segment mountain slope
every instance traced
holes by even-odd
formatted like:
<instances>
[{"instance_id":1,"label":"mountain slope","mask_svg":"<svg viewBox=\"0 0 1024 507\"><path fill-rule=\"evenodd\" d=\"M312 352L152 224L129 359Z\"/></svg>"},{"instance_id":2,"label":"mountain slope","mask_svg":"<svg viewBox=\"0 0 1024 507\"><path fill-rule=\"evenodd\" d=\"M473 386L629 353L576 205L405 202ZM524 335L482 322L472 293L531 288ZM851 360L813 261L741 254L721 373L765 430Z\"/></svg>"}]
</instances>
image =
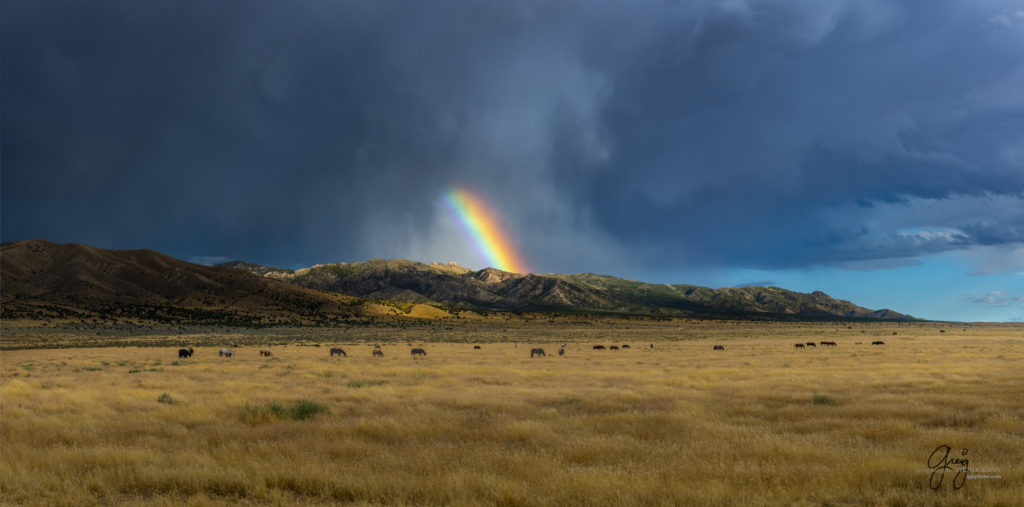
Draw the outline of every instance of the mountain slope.
<instances>
[{"instance_id":1,"label":"mountain slope","mask_svg":"<svg viewBox=\"0 0 1024 507\"><path fill-rule=\"evenodd\" d=\"M808 294L791 291L775 287L748 287L713 289L691 285L651 284L607 276L588 274L556 275L588 286L605 290L621 298L643 306L659 308L676 308L696 311L762 313L811 317L840 317L897 320L912 318L887 309L876 311L861 307L847 301L835 299L820 291Z\"/></svg>"},{"instance_id":2,"label":"mountain slope","mask_svg":"<svg viewBox=\"0 0 1024 507\"><path fill-rule=\"evenodd\" d=\"M460 308L536 311L591 311L704 317L729 316L765 316L811 318L851 318L904 320L913 318L890 310L873 311L819 292L805 294L774 287L752 287L713 289L690 285L652 284L595 274L516 274L488 268L478 271L451 265L425 264L411 261L374 259L370 261L321 265L292 272L258 265L244 265L243 269L319 290L332 291L355 296L424 303L432 302Z\"/></svg>"},{"instance_id":3,"label":"mountain slope","mask_svg":"<svg viewBox=\"0 0 1024 507\"><path fill-rule=\"evenodd\" d=\"M404 260L380 260L320 265L305 269L291 270L237 261L213 267L188 263L152 250L107 250L84 245L60 245L41 240L27 240L0 246L0 314L5 318L102 318L155 320L188 323L298 324L331 323L349 317L444 316L422 304L464 309L551 312L588 312L717 318L852 318L901 320L913 318L888 310L873 311L819 292L804 294L773 287L711 289L690 285L653 284L594 274L516 274L489 268L477 271L453 264L425 264Z\"/></svg>"},{"instance_id":4,"label":"mountain slope","mask_svg":"<svg viewBox=\"0 0 1024 507\"><path fill-rule=\"evenodd\" d=\"M321 320L326 316L351 315L361 300L340 294L323 292L226 267L213 267L191 264L152 250L107 250L79 244L60 245L41 240L27 240L2 245L0 252L0 271L3 277L0 301L4 318L43 318L98 313L123 317L178 321L278 322L282 319Z\"/></svg>"}]
</instances>

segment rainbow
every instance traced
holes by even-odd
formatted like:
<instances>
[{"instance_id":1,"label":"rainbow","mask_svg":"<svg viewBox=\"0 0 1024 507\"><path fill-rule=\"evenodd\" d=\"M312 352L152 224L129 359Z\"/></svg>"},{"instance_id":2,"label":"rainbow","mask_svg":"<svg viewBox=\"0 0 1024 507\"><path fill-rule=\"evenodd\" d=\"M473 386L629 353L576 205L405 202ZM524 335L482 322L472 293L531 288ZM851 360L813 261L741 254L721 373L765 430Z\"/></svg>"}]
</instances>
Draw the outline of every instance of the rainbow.
<instances>
[{"instance_id":1,"label":"rainbow","mask_svg":"<svg viewBox=\"0 0 1024 507\"><path fill-rule=\"evenodd\" d=\"M454 187L444 193L443 200L454 213L461 226L474 242L478 251L495 268L505 271L520 273L527 273L528 269L517 252L512 242L504 232L483 199L465 189Z\"/></svg>"}]
</instances>

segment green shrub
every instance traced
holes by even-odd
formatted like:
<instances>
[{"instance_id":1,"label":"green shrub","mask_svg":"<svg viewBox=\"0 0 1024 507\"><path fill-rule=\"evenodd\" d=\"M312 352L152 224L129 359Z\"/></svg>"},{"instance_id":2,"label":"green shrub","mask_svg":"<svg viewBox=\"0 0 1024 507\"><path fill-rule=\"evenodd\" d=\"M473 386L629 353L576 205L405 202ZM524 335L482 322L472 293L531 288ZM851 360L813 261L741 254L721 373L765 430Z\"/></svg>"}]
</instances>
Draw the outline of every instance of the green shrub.
<instances>
[{"instance_id":1,"label":"green shrub","mask_svg":"<svg viewBox=\"0 0 1024 507\"><path fill-rule=\"evenodd\" d=\"M376 386L385 384L386 381L360 380L354 380L347 383L347 387L352 388L359 388Z\"/></svg>"},{"instance_id":2,"label":"green shrub","mask_svg":"<svg viewBox=\"0 0 1024 507\"><path fill-rule=\"evenodd\" d=\"M272 422L278 420L304 420L326 411L325 406L309 400L299 400L286 405L278 402L258 403L248 401L239 413L239 419L243 422L250 424L258 424Z\"/></svg>"},{"instance_id":3,"label":"green shrub","mask_svg":"<svg viewBox=\"0 0 1024 507\"><path fill-rule=\"evenodd\" d=\"M172 396L167 393L162 393L157 399L158 402L166 404L172 405L176 403Z\"/></svg>"},{"instance_id":4,"label":"green shrub","mask_svg":"<svg viewBox=\"0 0 1024 507\"><path fill-rule=\"evenodd\" d=\"M288 409L288 416L293 420L303 420L311 417L326 411L326 407L310 400L301 400L293 403Z\"/></svg>"},{"instance_id":5,"label":"green shrub","mask_svg":"<svg viewBox=\"0 0 1024 507\"><path fill-rule=\"evenodd\" d=\"M838 404L835 400L826 395L814 395L812 398L812 404L817 405L825 405L832 406Z\"/></svg>"}]
</instances>

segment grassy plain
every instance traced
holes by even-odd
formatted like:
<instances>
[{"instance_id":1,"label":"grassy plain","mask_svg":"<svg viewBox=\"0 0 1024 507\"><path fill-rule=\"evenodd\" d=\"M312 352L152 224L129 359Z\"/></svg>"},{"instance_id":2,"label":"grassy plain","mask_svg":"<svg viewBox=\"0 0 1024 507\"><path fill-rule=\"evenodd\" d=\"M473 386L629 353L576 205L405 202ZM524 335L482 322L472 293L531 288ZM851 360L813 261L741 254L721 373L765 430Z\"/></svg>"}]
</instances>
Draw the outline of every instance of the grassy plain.
<instances>
[{"instance_id":1,"label":"grassy plain","mask_svg":"<svg viewBox=\"0 0 1024 507\"><path fill-rule=\"evenodd\" d=\"M1024 482L1024 327L934 324L760 323L565 318L558 319L480 320L395 328L367 326L346 329L184 330L118 333L41 330L5 322L0 371L0 498L4 504L101 505L325 504L680 505L1022 505ZM973 478L954 490L951 470L936 491L929 488L928 456L940 445L951 445L950 460L966 449L972 473L1000 478ZM838 347L795 351L794 342L837 341ZM81 342L90 348L30 348L34 336L44 347ZM177 347L197 344L195 357L178 360ZM630 350L593 351L596 344L630 344ZM238 345L235 358L218 358L217 347ZM410 358L410 344L427 349L426 359ZM529 359L532 346L544 346L548 357ZM331 346L345 348L348 358L327 357ZM371 358L372 343L381 343L384 359ZM564 358L556 354L560 343L568 343ZM260 348L272 350L273 358L259 357Z\"/></svg>"}]
</instances>

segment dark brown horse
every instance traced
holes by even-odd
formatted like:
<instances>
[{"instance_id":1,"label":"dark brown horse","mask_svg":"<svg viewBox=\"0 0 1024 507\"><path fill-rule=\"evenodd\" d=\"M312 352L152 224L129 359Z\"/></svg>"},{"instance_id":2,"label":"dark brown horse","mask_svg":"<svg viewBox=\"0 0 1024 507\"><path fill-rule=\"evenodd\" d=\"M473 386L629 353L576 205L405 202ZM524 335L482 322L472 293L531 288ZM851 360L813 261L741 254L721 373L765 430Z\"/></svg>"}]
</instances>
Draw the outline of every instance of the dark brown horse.
<instances>
[{"instance_id":1,"label":"dark brown horse","mask_svg":"<svg viewBox=\"0 0 1024 507\"><path fill-rule=\"evenodd\" d=\"M609 350L619 350L619 347L614 345L613 345L609 347Z\"/></svg>"},{"instance_id":2,"label":"dark brown horse","mask_svg":"<svg viewBox=\"0 0 1024 507\"><path fill-rule=\"evenodd\" d=\"M713 347L713 350L725 350L724 346L715 344Z\"/></svg>"},{"instance_id":3,"label":"dark brown horse","mask_svg":"<svg viewBox=\"0 0 1024 507\"><path fill-rule=\"evenodd\" d=\"M884 346L885 344L885 342L883 341L874 341L873 340L872 345L880 345Z\"/></svg>"},{"instance_id":4,"label":"dark brown horse","mask_svg":"<svg viewBox=\"0 0 1024 507\"><path fill-rule=\"evenodd\" d=\"M544 356L546 357L545 351L541 348L532 348L531 351L531 356L529 357L533 358L535 355Z\"/></svg>"},{"instance_id":5,"label":"dark brown horse","mask_svg":"<svg viewBox=\"0 0 1024 507\"><path fill-rule=\"evenodd\" d=\"M374 349L372 353L372 354L374 358L379 357L383 358L383 352L379 349Z\"/></svg>"},{"instance_id":6,"label":"dark brown horse","mask_svg":"<svg viewBox=\"0 0 1024 507\"><path fill-rule=\"evenodd\" d=\"M805 348L804 344L800 343L798 343L794 345L795 350L796 349L803 349Z\"/></svg>"},{"instance_id":7,"label":"dark brown horse","mask_svg":"<svg viewBox=\"0 0 1024 507\"><path fill-rule=\"evenodd\" d=\"M260 351L259 349L259 355L262 357L271 357L273 353L269 350L265 350L261 349Z\"/></svg>"},{"instance_id":8,"label":"dark brown horse","mask_svg":"<svg viewBox=\"0 0 1024 507\"><path fill-rule=\"evenodd\" d=\"M188 358L192 356L194 352L191 346L187 349L179 349L178 354L179 354L179 358Z\"/></svg>"},{"instance_id":9,"label":"dark brown horse","mask_svg":"<svg viewBox=\"0 0 1024 507\"><path fill-rule=\"evenodd\" d=\"M427 354L424 349L420 348L415 348L411 350L411 355L415 357L416 356L424 356L424 358Z\"/></svg>"},{"instance_id":10,"label":"dark brown horse","mask_svg":"<svg viewBox=\"0 0 1024 507\"><path fill-rule=\"evenodd\" d=\"M605 350L605 346L601 345L595 345L594 347L593 345L593 350Z\"/></svg>"},{"instance_id":11,"label":"dark brown horse","mask_svg":"<svg viewBox=\"0 0 1024 507\"><path fill-rule=\"evenodd\" d=\"M347 355L343 349L339 348L331 348L330 351L330 356L332 357L336 355L347 357Z\"/></svg>"}]
</instances>

